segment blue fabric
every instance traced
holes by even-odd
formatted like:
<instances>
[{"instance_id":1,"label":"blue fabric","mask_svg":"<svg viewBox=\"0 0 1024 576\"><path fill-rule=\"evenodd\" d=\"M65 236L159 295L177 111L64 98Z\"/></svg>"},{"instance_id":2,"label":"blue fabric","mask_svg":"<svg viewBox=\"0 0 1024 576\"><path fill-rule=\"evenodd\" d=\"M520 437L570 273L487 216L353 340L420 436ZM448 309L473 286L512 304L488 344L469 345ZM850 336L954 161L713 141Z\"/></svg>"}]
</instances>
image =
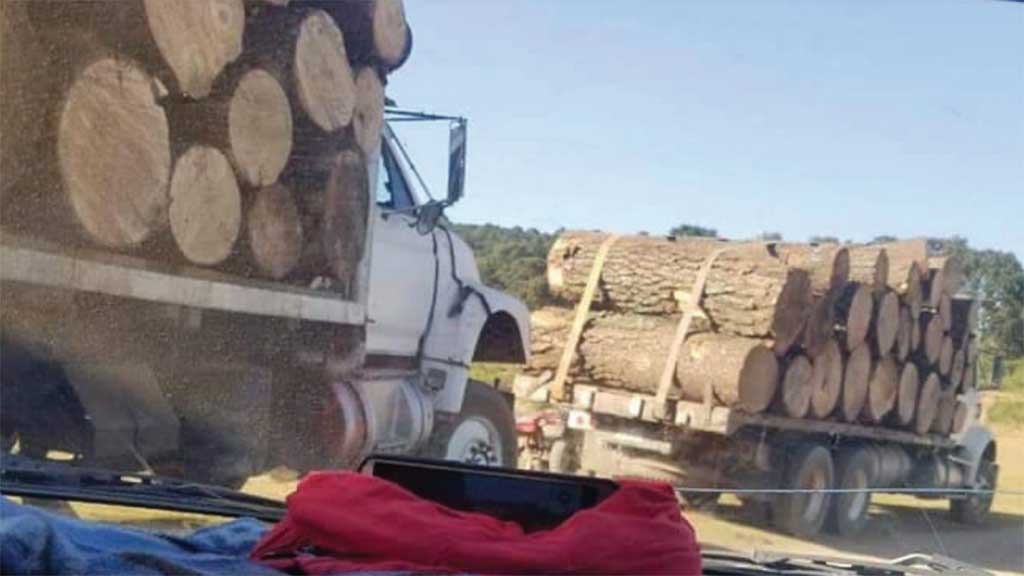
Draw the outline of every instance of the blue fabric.
<instances>
[{"instance_id":1,"label":"blue fabric","mask_svg":"<svg viewBox=\"0 0 1024 576\"><path fill-rule=\"evenodd\" d=\"M28 506L19 505L0 497L0 574L53 574L144 575L175 574L277 575L281 573L249 561L248 554L268 528L257 520L245 518L198 530L184 538L69 518Z\"/></svg>"}]
</instances>

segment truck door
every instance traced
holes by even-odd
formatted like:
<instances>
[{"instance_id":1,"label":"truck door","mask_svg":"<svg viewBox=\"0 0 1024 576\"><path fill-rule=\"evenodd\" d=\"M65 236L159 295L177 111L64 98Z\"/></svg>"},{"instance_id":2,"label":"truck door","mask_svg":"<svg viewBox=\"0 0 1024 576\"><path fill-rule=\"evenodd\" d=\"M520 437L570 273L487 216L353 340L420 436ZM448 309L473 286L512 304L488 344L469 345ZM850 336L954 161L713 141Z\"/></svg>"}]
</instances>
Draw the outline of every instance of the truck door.
<instances>
[{"instance_id":1,"label":"truck door","mask_svg":"<svg viewBox=\"0 0 1024 576\"><path fill-rule=\"evenodd\" d=\"M373 217L368 304L367 349L368 354L395 356L410 356L416 354L420 337L426 327L436 280L433 234L421 235L415 229L414 199L394 156L386 144L383 148L377 179L376 200Z\"/></svg>"}]
</instances>

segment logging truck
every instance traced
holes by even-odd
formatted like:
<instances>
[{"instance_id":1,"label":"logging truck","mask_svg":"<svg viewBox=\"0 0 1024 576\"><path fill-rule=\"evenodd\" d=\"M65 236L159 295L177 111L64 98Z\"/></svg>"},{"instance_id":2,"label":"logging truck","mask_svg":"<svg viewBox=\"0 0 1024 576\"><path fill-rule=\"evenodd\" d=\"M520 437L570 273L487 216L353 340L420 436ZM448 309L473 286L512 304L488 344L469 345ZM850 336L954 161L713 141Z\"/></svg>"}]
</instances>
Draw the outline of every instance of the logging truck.
<instances>
[{"instance_id":1,"label":"logging truck","mask_svg":"<svg viewBox=\"0 0 1024 576\"><path fill-rule=\"evenodd\" d=\"M354 467L369 452L414 453L493 465L512 465L516 439L510 398L468 377L474 360L522 362L528 351L528 313L522 302L482 283L471 251L442 213L464 193L466 119L387 109L385 77L407 59L412 43L401 2L170 2L147 0L108 2L11 2L2 3L2 133L0 248L3 448L38 458L60 454L86 465L161 473L235 487L268 468ZM394 130L398 122L433 121L449 126L448 184L445 199L433 199Z\"/></svg>"},{"instance_id":2,"label":"logging truck","mask_svg":"<svg viewBox=\"0 0 1024 576\"><path fill-rule=\"evenodd\" d=\"M532 358L513 386L527 413L519 417L523 465L564 472L648 478L672 482L692 507L715 503L722 493L732 493L754 508L764 507L781 529L805 537L825 528L851 536L865 527L872 492L910 493L923 498L948 498L954 520L981 523L991 506L997 475L995 438L978 420L980 410L975 386L977 305L972 299L951 296L959 289L957 261L929 259L927 243L910 241L868 247L816 246L568 232L557 239L548 257L548 286L563 303L533 312Z\"/></svg>"}]
</instances>

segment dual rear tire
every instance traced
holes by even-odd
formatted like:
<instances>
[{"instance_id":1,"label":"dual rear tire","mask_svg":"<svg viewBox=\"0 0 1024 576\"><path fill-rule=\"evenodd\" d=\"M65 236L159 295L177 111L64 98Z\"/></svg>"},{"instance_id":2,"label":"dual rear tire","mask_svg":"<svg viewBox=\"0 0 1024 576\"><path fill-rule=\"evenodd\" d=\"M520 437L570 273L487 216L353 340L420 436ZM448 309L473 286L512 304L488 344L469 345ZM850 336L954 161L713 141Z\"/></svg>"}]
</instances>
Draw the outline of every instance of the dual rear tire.
<instances>
[{"instance_id":1,"label":"dual rear tire","mask_svg":"<svg viewBox=\"0 0 1024 576\"><path fill-rule=\"evenodd\" d=\"M794 492L775 495L772 506L774 521L779 528L796 536L811 537L827 527L830 531L846 537L852 537L861 532L867 523L871 496L869 490L874 484L874 459L869 451L861 447L854 447L838 452L836 460L828 449L820 445L805 445L796 449L787 464L783 487ZM832 489L851 490L847 492L833 493Z\"/></svg>"}]
</instances>

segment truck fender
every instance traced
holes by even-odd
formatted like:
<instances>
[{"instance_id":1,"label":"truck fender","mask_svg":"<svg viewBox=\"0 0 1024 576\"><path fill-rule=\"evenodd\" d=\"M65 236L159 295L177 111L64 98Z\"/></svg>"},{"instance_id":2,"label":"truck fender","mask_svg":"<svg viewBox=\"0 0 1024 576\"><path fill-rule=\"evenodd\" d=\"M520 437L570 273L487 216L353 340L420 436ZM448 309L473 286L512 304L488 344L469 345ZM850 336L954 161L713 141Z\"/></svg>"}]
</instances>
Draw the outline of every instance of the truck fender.
<instances>
[{"instance_id":1,"label":"truck fender","mask_svg":"<svg viewBox=\"0 0 1024 576\"><path fill-rule=\"evenodd\" d=\"M463 280L461 293L450 306L446 312L455 329L454 340L432 339L428 344L428 353L424 363L429 375L430 369L443 370L447 375L444 386L436 398L434 405L436 409L443 412L458 413L461 409L462 401L469 376L469 366L474 361L521 363L528 361L530 346L529 311L525 305L513 296L473 280ZM436 360L437 356L429 353L435 345L452 355L452 361L441 363Z\"/></svg>"},{"instance_id":2,"label":"truck fender","mask_svg":"<svg viewBox=\"0 0 1024 576\"><path fill-rule=\"evenodd\" d=\"M987 428L980 426L973 426L963 433L958 446L955 451L955 459L964 466L967 474L965 478L967 485L973 485L976 473L982 459L986 452L991 451L991 459L995 459L996 442L992 434Z\"/></svg>"}]
</instances>

